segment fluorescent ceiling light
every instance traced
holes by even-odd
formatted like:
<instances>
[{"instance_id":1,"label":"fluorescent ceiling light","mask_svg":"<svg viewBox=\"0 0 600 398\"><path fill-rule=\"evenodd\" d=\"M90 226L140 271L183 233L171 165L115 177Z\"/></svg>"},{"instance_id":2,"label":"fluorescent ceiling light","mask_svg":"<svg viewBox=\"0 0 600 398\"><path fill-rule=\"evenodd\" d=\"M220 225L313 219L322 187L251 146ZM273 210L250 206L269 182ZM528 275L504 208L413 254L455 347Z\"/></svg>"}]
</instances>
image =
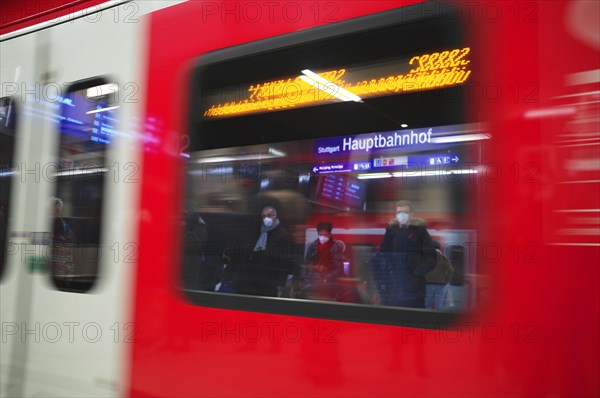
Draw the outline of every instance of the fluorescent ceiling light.
<instances>
[{"instance_id":1,"label":"fluorescent ceiling light","mask_svg":"<svg viewBox=\"0 0 600 398\"><path fill-rule=\"evenodd\" d=\"M393 176L389 173L368 173L366 174L358 174L357 178L360 179L370 179L385 178L389 178Z\"/></svg>"},{"instance_id":2,"label":"fluorescent ceiling light","mask_svg":"<svg viewBox=\"0 0 600 398\"><path fill-rule=\"evenodd\" d=\"M401 177L412 177L433 176L452 175L459 174L457 175L468 174L477 174L479 170L473 169L459 169L455 170L429 170L413 171L409 171L386 173L372 173L358 174L357 179L376 179L380 178Z\"/></svg>"},{"instance_id":3,"label":"fluorescent ceiling light","mask_svg":"<svg viewBox=\"0 0 600 398\"><path fill-rule=\"evenodd\" d=\"M211 163L230 162L248 160L261 160L281 157L285 157L285 153L276 150L272 151L268 151L273 154L259 154L243 155L225 156L202 158L194 160L195 163ZM273 152L279 153L277 154Z\"/></svg>"},{"instance_id":4,"label":"fluorescent ceiling light","mask_svg":"<svg viewBox=\"0 0 600 398\"><path fill-rule=\"evenodd\" d=\"M107 172L109 170L106 168L91 168L85 169L71 169L63 171L58 172L53 175L56 177L68 176L83 175L94 174Z\"/></svg>"},{"instance_id":5,"label":"fluorescent ceiling light","mask_svg":"<svg viewBox=\"0 0 600 398\"><path fill-rule=\"evenodd\" d=\"M362 99L358 96L332 82L307 69L302 70L303 75L299 76L300 79L322 91L334 96L339 99L343 101L347 101L362 102Z\"/></svg>"},{"instance_id":6,"label":"fluorescent ceiling light","mask_svg":"<svg viewBox=\"0 0 600 398\"><path fill-rule=\"evenodd\" d=\"M233 167L221 166L216 166L215 168L211 167L210 169L190 170L189 169L188 174L193 175L202 175L213 174L222 175L233 174L234 170L234 168Z\"/></svg>"},{"instance_id":7,"label":"fluorescent ceiling light","mask_svg":"<svg viewBox=\"0 0 600 398\"><path fill-rule=\"evenodd\" d=\"M432 176L437 176L459 174L474 174L478 173L478 170L472 169L461 169L457 170L432 170L412 171L396 172L392 173L392 177L411 177Z\"/></svg>"},{"instance_id":8,"label":"fluorescent ceiling light","mask_svg":"<svg viewBox=\"0 0 600 398\"><path fill-rule=\"evenodd\" d=\"M491 138L491 134L467 134L463 135L457 135L447 136L435 137L431 138L431 143L447 143L460 142L471 141L482 140Z\"/></svg>"},{"instance_id":9,"label":"fluorescent ceiling light","mask_svg":"<svg viewBox=\"0 0 600 398\"><path fill-rule=\"evenodd\" d=\"M269 148L268 150L269 154L280 157L283 157L287 155L285 153L274 148Z\"/></svg>"},{"instance_id":10,"label":"fluorescent ceiling light","mask_svg":"<svg viewBox=\"0 0 600 398\"><path fill-rule=\"evenodd\" d=\"M213 157L211 158L205 158L199 159L194 162L198 163L212 163L227 162L236 161L235 157Z\"/></svg>"},{"instance_id":11,"label":"fluorescent ceiling light","mask_svg":"<svg viewBox=\"0 0 600 398\"><path fill-rule=\"evenodd\" d=\"M86 112L86 114L91 114L108 111L111 110L119 108L120 106L117 105L117 106L108 107L99 109L97 109Z\"/></svg>"}]
</instances>

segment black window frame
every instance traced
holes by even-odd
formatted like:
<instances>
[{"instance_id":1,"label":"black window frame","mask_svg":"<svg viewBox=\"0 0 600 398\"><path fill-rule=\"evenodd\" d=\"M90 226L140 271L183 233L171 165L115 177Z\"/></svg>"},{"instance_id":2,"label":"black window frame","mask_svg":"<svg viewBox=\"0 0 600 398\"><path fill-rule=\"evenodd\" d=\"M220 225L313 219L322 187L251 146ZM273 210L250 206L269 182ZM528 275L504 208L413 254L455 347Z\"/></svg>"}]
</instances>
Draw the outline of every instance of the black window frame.
<instances>
[{"instance_id":1,"label":"black window frame","mask_svg":"<svg viewBox=\"0 0 600 398\"><path fill-rule=\"evenodd\" d=\"M0 224L0 282L2 281L6 271L8 263L9 221L10 210L12 206L11 201L13 194L14 182L16 174L15 159L18 126L19 120L19 111L15 97L10 96L0 97L0 101L9 101L12 108L12 114L14 121L12 128L12 144L9 148L3 144L3 151L8 148L8 158L6 162L0 160L0 172L9 173L0 178L7 178L6 187L2 181L1 186L6 188L2 190L2 194L7 196L7 207L0 209L1 212L5 212L4 217Z\"/></svg>"},{"instance_id":2,"label":"black window frame","mask_svg":"<svg viewBox=\"0 0 600 398\"><path fill-rule=\"evenodd\" d=\"M94 225L86 231L87 235L97 235L97 242L94 242L97 248L97 252L94 277L90 282L74 281L66 278L62 281L57 280L56 275L52 266L53 262L53 251L55 242L51 241L49 254L50 252L49 276L51 284L57 291L68 293L89 294L97 287L101 276L101 255L103 227L104 210L105 206L107 182L108 178L107 173L103 173L96 177L90 176L84 174L83 177L68 176L71 184L78 180L84 180L92 178L96 178L101 180L101 202L99 208L99 214L97 220L97 228L93 229ZM66 95L87 89L112 83L116 81L108 76L97 76L75 81L68 85L65 91ZM63 133L60 122L57 127L58 141L56 148L57 159L60 159L60 155L62 151ZM100 145L104 145L102 154L103 158L103 165L94 165L94 167L107 167L108 142ZM61 177L57 177L53 191L53 198L57 198L60 190ZM62 116L64 104L61 104L59 112ZM75 244L80 242L72 242ZM74 257L74 250L72 254Z\"/></svg>"}]
</instances>

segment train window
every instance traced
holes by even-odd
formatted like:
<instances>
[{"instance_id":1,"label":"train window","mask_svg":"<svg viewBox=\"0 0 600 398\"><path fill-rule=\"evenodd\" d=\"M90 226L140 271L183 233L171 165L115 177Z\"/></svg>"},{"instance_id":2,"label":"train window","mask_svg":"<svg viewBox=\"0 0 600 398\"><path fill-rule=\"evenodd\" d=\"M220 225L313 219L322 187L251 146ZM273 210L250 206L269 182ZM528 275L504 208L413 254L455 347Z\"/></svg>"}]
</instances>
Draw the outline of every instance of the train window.
<instances>
[{"instance_id":1,"label":"train window","mask_svg":"<svg viewBox=\"0 0 600 398\"><path fill-rule=\"evenodd\" d=\"M8 219L9 215L12 183L15 173L16 175L13 161L14 157L16 125L17 119L16 104L13 98L9 97L4 97L0 99L0 279L1 281L7 260L8 228Z\"/></svg>"},{"instance_id":2,"label":"train window","mask_svg":"<svg viewBox=\"0 0 600 398\"><path fill-rule=\"evenodd\" d=\"M50 254L50 264L53 283L59 290L71 292L85 293L92 288L98 276L99 250L101 231L102 209L106 169L106 150L115 135L116 109L114 97L118 87L102 78L94 78L74 83L70 86L61 101L61 111L58 123L60 134L58 157L56 164L56 186L55 195L51 200L53 222L52 227L52 240Z\"/></svg>"},{"instance_id":3,"label":"train window","mask_svg":"<svg viewBox=\"0 0 600 398\"><path fill-rule=\"evenodd\" d=\"M480 121L471 119L465 106L465 88L474 73L470 55L472 50L457 21L442 17L444 8L436 2L438 9L425 11L418 5L210 53L201 57L195 67L189 113L190 150L184 156L188 165L183 229L182 286L190 300L199 305L359 321L432 327L443 324L473 305L467 275L477 271L465 248L478 232L472 215L477 206L478 163L488 134Z\"/></svg>"}]
</instances>

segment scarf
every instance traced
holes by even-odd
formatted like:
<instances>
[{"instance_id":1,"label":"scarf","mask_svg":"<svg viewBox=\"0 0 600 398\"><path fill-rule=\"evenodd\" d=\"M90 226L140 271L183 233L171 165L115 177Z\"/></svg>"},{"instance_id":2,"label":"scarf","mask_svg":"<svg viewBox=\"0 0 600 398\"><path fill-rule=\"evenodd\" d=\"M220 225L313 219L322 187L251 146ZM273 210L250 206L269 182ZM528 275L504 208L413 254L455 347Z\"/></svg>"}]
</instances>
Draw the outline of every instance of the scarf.
<instances>
[{"instance_id":1,"label":"scarf","mask_svg":"<svg viewBox=\"0 0 600 398\"><path fill-rule=\"evenodd\" d=\"M259 251L266 250L268 232L272 231L274 229L279 226L280 223L278 219L276 219L273 224L269 227L267 227L263 224L261 228L261 232L257 242L254 248L255 252Z\"/></svg>"}]
</instances>

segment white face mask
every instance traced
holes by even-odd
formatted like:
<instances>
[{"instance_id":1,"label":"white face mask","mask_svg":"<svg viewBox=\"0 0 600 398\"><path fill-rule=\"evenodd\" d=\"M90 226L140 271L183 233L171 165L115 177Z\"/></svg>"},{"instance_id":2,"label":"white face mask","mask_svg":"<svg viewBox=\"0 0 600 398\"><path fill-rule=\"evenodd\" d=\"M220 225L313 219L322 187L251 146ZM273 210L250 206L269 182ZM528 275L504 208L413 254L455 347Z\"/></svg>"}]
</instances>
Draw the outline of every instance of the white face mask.
<instances>
[{"instance_id":1,"label":"white face mask","mask_svg":"<svg viewBox=\"0 0 600 398\"><path fill-rule=\"evenodd\" d=\"M327 242L331 238L324 236L319 236L318 238L321 244L323 244Z\"/></svg>"},{"instance_id":2,"label":"white face mask","mask_svg":"<svg viewBox=\"0 0 600 398\"><path fill-rule=\"evenodd\" d=\"M272 226L273 222L274 222L272 218L268 217L265 217L263 220L263 224L267 227L268 227Z\"/></svg>"},{"instance_id":3,"label":"white face mask","mask_svg":"<svg viewBox=\"0 0 600 398\"><path fill-rule=\"evenodd\" d=\"M398 221L401 225L407 224L410 218L409 214L405 212L400 212L399 214L398 212L396 217Z\"/></svg>"}]
</instances>

